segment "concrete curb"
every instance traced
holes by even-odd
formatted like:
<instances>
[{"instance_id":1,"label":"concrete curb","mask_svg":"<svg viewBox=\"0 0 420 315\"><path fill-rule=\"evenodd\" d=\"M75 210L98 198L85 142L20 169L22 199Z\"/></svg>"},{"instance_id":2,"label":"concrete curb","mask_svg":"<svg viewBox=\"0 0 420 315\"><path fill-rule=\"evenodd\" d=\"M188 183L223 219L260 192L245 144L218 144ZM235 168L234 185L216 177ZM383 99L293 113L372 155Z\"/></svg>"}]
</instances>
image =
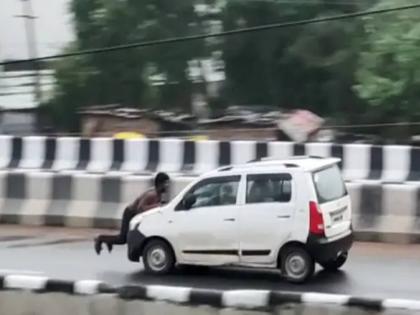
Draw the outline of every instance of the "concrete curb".
<instances>
[{"instance_id":1,"label":"concrete curb","mask_svg":"<svg viewBox=\"0 0 420 315\"><path fill-rule=\"evenodd\" d=\"M346 295L315 293L304 293L258 290L235 290L227 291L153 285L145 286L130 286L114 287L96 280L88 280L70 281L41 277L21 275L0 276L0 291L30 291L38 294L55 293L61 293L73 295L111 295L124 300L135 300L162 301L191 306L200 306L205 305L217 308L254 309L266 310L285 305L327 305L359 308L378 312L388 310L401 310L420 311L420 300L396 299L379 299Z\"/></svg>"}]
</instances>

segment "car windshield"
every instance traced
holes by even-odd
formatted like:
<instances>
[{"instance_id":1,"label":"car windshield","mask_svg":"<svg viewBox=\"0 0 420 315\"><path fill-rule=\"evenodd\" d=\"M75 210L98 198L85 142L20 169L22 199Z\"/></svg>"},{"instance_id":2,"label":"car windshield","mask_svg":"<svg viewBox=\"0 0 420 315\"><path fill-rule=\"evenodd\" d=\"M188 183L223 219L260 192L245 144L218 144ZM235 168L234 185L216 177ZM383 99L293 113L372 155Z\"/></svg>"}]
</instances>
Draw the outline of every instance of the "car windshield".
<instances>
[{"instance_id":1,"label":"car windshield","mask_svg":"<svg viewBox=\"0 0 420 315\"><path fill-rule=\"evenodd\" d=\"M313 177L318 198L319 203L323 203L335 200L343 197L348 194L339 169L337 165L335 165L330 167L314 172Z\"/></svg>"}]
</instances>

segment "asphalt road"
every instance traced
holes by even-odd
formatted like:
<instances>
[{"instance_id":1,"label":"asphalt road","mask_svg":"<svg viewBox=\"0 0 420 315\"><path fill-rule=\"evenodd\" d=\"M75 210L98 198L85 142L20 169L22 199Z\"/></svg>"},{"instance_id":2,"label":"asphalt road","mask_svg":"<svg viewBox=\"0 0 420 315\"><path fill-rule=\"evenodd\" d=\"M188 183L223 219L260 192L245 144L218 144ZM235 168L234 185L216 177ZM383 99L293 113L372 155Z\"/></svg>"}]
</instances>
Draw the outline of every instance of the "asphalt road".
<instances>
[{"instance_id":1,"label":"asphalt road","mask_svg":"<svg viewBox=\"0 0 420 315\"><path fill-rule=\"evenodd\" d=\"M349 294L355 296L368 296L382 298L401 298L420 299L420 245L392 245L365 243L356 243L350 254L349 260L340 272L334 273L318 272L310 282L304 285L292 285L283 280L278 272L222 268L209 269L205 268L182 269L169 276L158 277L145 274L141 264L128 262L124 245L109 254L105 249L99 257L93 250L93 236L99 231L87 230L18 227L14 226L0 226L0 274L17 274L40 275L55 278L74 280L79 279L98 279L115 285L138 284L155 284L204 288L231 289L262 289Z\"/></svg>"}]
</instances>

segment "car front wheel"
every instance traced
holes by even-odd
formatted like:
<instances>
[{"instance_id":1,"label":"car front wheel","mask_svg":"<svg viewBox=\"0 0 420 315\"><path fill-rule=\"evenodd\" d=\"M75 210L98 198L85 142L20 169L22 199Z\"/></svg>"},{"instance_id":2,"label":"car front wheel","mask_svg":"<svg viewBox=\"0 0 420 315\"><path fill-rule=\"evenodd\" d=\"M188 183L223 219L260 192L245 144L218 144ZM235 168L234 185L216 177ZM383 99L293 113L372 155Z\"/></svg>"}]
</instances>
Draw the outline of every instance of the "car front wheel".
<instances>
[{"instance_id":1,"label":"car front wheel","mask_svg":"<svg viewBox=\"0 0 420 315\"><path fill-rule=\"evenodd\" d=\"M175 264L175 258L172 250L170 246L165 242L161 240L152 240L146 244L143 253L143 259L146 272L160 275L169 273L173 268Z\"/></svg>"},{"instance_id":2,"label":"car front wheel","mask_svg":"<svg viewBox=\"0 0 420 315\"><path fill-rule=\"evenodd\" d=\"M288 246L283 252L281 256L281 270L285 277L289 282L296 283L303 283L307 281L313 274L315 269L315 264L314 260L304 248L297 246Z\"/></svg>"}]
</instances>

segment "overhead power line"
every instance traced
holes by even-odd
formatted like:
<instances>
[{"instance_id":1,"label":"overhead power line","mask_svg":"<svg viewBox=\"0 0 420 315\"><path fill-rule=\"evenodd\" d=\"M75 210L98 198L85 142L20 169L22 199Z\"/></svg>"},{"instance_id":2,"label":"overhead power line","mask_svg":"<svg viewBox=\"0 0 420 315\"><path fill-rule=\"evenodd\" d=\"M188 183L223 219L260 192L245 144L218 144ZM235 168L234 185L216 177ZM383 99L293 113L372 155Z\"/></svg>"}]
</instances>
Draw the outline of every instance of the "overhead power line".
<instances>
[{"instance_id":1,"label":"overhead power line","mask_svg":"<svg viewBox=\"0 0 420 315\"><path fill-rule=\"evenodd\" d=\"M361 11L347 14L337 15L326 17L309 19L278 23L257 26L253 27L243 28L220 32L187 36L183 37L175 37L158 40L149 41L105 47L78 51L35 58L0 62L0 66L29 62L34 62L85 55L103 53L129 49L138 48L168 44L199 40L207 38L228 36L248 33L268 30L286 28L325 22L332 21L354 18L373 15L382 14L412 9L420 8L420 4L409 5L375 10Z\"/></svg>"}]
</instances>

